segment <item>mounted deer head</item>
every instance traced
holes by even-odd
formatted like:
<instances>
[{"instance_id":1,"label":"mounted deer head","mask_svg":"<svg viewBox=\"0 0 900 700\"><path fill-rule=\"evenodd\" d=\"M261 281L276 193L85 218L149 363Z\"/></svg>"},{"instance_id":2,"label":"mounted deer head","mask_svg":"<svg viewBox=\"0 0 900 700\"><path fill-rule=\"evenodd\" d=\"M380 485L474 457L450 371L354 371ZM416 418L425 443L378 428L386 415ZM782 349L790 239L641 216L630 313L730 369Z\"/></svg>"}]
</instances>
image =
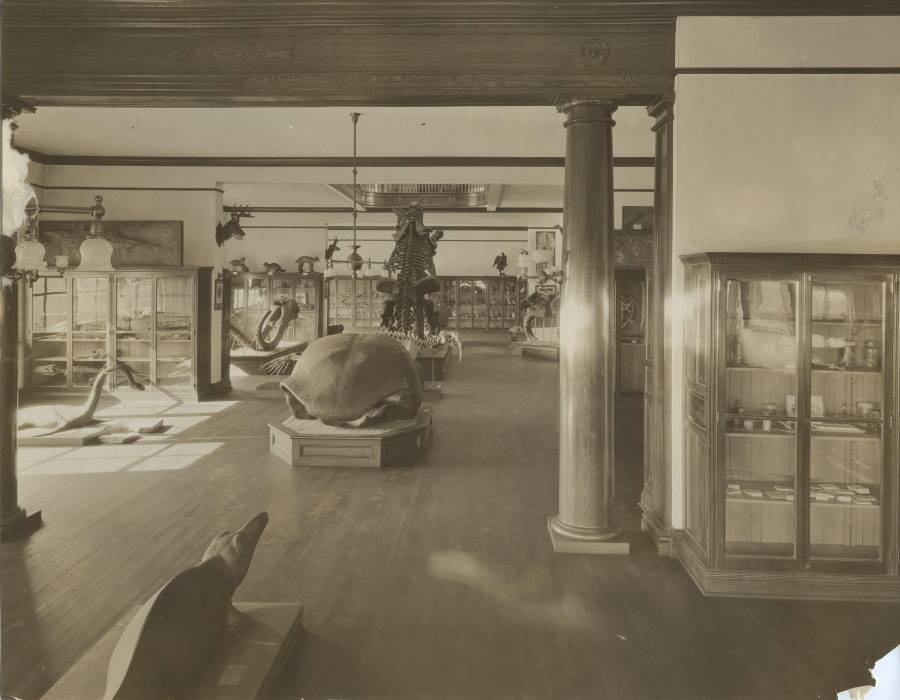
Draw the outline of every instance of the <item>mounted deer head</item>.
<instances>
[{"instance_id":1,"label":"mounted deer head","mask_svg":"<svg viewBox=\"0 0 900 700\"><path fill-rule=\"evenodd\" d=\"M234 238L239 240L244 238L245 234L240 225L240 218L252 218L253 216L248 205L234 207L230 214L230 220L225 224L218 223L216 226L215 238L218 246L222 246L227 239Z\"/></svg>"}]
</instances>

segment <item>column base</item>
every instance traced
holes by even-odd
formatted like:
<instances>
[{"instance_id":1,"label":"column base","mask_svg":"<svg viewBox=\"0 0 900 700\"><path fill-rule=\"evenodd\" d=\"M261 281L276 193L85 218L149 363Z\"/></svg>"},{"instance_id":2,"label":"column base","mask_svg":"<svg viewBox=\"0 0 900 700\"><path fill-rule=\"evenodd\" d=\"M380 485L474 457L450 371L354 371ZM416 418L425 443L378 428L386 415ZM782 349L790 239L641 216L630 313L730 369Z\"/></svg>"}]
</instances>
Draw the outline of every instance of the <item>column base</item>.
<instances>
[{"instance_id":1,"label":"column base","mask_svg":"<svg viewBox=\"0 0 900 700\"><path fill-rule=\"evenodd\" d=\"M601 530L589 528L579 528L568 525L560 521L557 516L548 518L548 529L554 551L558 553L593 554L607 554L628 555L630 551L630 544L623 536L621 530L615 528L608 530Z\"/></svg>"},{"instance_id":2,"label":"column base","mask_svg":"<svg viewBox=\"0 0 900 700\"><path fill-rule=\"evenodd\" d=\"M0 540L5 541L9 541L25 537L29 535L42 526L42 518L41 511L36 511L29 514L24 510L19 508L17 512L4 519L0 528Z\"/></svg>"}]
</instances>

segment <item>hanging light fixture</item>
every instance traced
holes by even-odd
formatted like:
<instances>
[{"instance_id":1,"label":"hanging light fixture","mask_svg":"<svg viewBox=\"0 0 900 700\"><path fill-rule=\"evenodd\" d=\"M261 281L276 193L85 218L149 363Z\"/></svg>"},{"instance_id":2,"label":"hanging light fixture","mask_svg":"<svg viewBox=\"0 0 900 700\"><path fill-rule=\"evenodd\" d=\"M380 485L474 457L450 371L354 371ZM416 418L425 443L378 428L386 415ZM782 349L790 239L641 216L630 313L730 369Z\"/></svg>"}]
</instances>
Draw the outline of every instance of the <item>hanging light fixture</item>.
<instances>
[{"instance_id":1,"label":"hanging light fixture","mask_svg":"<svg viewBox=\"0 0 900 700\"><path fill-rule=\"evenodd\" d=\"M352 251L347 257L347 261L351 268L354 277L357 277L359 271L362 267L364 263L362 256L357 252L360 246L357 242L357 220L358 216L357 199L357 176L358 172L357 165L357 126L360 113L354 112L350 114L353 125L353 157L352 180L352 232L353 238Z\"/></svg>"}]
</instances>

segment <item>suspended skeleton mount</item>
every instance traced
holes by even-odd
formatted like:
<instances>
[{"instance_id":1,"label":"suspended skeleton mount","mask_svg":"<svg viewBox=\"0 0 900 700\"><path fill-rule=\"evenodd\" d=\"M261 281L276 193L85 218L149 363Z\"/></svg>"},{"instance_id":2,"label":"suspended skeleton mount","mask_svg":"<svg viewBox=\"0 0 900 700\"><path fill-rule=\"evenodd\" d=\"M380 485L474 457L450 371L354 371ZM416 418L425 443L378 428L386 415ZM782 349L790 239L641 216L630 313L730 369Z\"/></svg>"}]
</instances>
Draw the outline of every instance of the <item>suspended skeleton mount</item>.
<instances>
[{"instance_id":1,"label":"suspended skeleton mount","mask_svg":"<svg viewBox=\"0 0 900 700\"><path fill-rule=\"evenodd\" d=\"M437 277L433 258L436 252L437 243L443 236L443 231L426 227L423 222L423 212L416 204L396 211L398 220L394 236L396 244L385 266L389 276L380 280L377 286L379 291L390 295L383 308L382 325L390 330L423 338L426 316L426 295L440 290L440 283ZM430 328L431 333L435 333L440 329ZM396 273L396 279L391 276Z\"/></svg>"}]
</instances>

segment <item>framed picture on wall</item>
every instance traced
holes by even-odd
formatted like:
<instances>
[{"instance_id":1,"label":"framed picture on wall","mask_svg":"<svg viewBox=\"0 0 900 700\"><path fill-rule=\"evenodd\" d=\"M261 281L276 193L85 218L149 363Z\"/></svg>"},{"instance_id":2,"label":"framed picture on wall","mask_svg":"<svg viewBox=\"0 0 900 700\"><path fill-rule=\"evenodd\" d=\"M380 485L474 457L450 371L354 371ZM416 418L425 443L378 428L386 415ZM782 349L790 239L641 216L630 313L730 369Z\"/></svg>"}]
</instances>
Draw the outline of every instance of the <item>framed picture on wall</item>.
<instances>
[{"instance_id":1,"label":"framed picture on wall","mask_svg":"<svg viewBox=\"0 0 900 700\"><path fill-rule=\"evenodd\" d=\"M214 296L214 310L222 310L224 305L224 280L220 278L215 279Z\"/></svg>"}]
</instances>

